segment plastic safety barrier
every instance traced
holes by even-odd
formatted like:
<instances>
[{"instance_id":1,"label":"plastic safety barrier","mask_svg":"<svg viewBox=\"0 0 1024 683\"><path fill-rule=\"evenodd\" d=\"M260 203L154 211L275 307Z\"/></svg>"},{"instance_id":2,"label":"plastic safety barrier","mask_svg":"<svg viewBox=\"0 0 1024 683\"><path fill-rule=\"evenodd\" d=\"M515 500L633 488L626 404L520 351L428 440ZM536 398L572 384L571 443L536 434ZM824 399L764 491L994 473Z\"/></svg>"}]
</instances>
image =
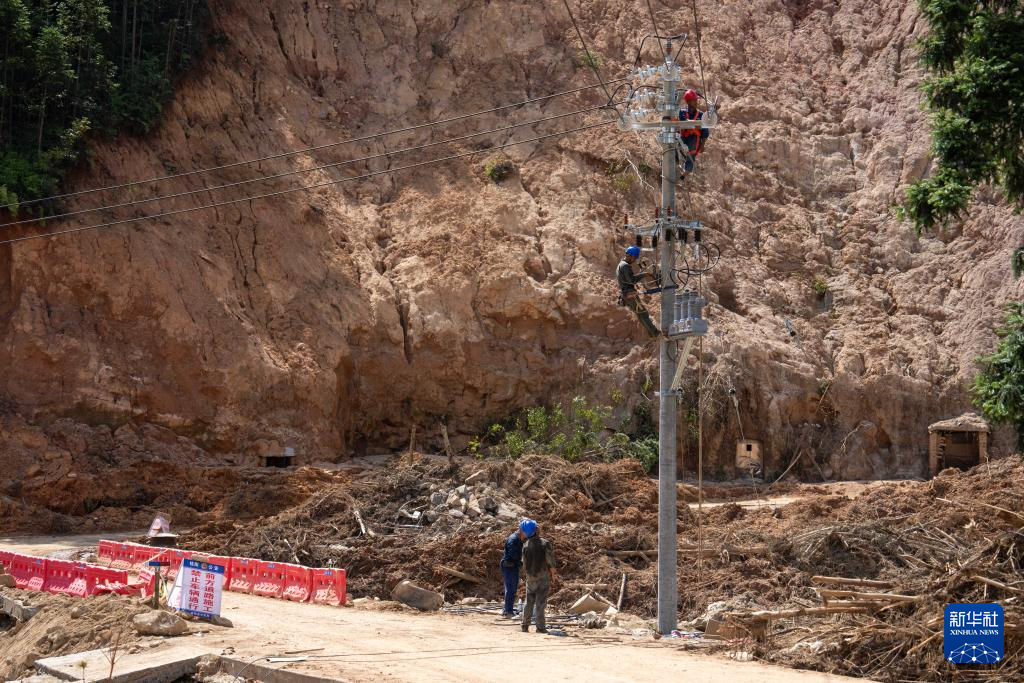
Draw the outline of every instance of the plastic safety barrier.
<instances>
[{"instance_id":1,"label":"plastic safety barrier","mask_svg":"<svg viewBox=\"0 0 1024 683\"><path fill-rule=\"evenodd\" d=\"M116 543L113 549L113 556L109 566L118 569L130 569L134 563L134 544L128 543Z\"/></svg>"},{"instance_id":2,"label":"plastic safety barrier","mask_svg":"<svg viewBox=\"0 0 1024 683\"><path fill-rule=\"evenodd\" d=\"M139 570L145 568L148 562L152 560L162 553L166 550L162 548L140 545L135 545L133 549L133 569Z\"/></svg>"},{"instance_id":3,"label":"plastic safety barrier","mask_svg":"<svg viewBox=\"0 0 1024 683\"><path fill-rule=\"evenodd\" d=\"M108 593L129 594L135 592L128 587L128 571L102 567L94 565L86 565L86 579L89 590L89 595L94 595Z\"/></svg>"},{"instance_id":4,"label":"plastic safety barrier","mask_svg":"<svg viewBox=\"0 0 1024 683\"><path fill-rule=\"evenodd\" d=\"M2 564L5 570L5 571L9 571L11 564L11 557L15 554L11 551L0 550L0 564Z\"/></svg>"},{"instance_id":5,"label":"plastic safety barrier","mask_svg":"<svg viewBox=\"0 0 1024 683\"><path fill-rule=\"evenodd\" d=\"M234 592L251 593L257 570L260 562L250 558L230 557L228 570L230 573L230 579L225 581L229 590Z\"/></svg>"},{"instance_id":6,"label":"plastic safety barrier","mask_svg":"<svg viewBox=\"0 0 1024 683\"><path fill-rule=\"evenodd\" d=\"M47 592L74 595L81 597L88 595L84 569L80 569L80 563L66 560L47 559L45 563L45 579L43 590Z\"/></svg>"},{"instance_id":7,"label":"plastic safety barrier","mask_svg":"<svg viewBox=\"0 0 1024 683\"><path fill-rule=\"evenodd\" d=\"M12 553L10 574L15 579L16 587L22 589L42 591L46 580L46 559Z\"/></svg>"},{"instance_id":8,"label":"plastic safety barrier","mask_svg":"<svg viewBox=\"0 0 1024 683\"><path fill-rule=\"evenodd\" d=\"M115 558L115 549L118 545L118 542L107 540L100 540L98 546L97 557L101 560L105 560L109 565Z\"/></svg>"},{"instance_id":9,"label":"plastic safety barrier","mask_svg":"<svg viewBox=\"0 0 1024 683\"><path fill-rule=\"evenodd\" d=\"M285 566L281 563L259 561L252 587L252 594L276 598L280 597L284 588L285 576Z\"/></svg>"},{"instance_id":10,"label":"plastic safety barrier","mask_svg":"<svg viewBox=\"0 0 1024 683\"><path fill-rule=\"evenodd\" d=\"M165 554L161 555L161 559L166 560L170 563L165 575L168 579L173 580L179 571L184 560L192 558L192 551L174 549L170 549Z\"/></svg>"},{"instance_id":11,"label":"plastic safety barrier","mask_svg":"<svg viewBox=\"0 0 1024 683\"><path fill-rule=\"evenodd\" d=\"M311 578L311 569L304 566L292 564L282 564L284 571L284 582L280 597L284 599L299 602L305 602L309 600L312 587Z\"/></svg>"},{"instance_id":12,"label":"plastic safety barrier","mask_svg":"<svg viewBox=\"0 0 1024 683\"><path fill-rule=\"evenodd\" d=\"M132 584L133 587L137 587L142 597L147 597L152 596L155 590L156 580L156 572L148 569L143 569L138 572L138 577L139 581Z\"/></svg>"},{"instance_id":13,"label":"plastic safety barrier","mask_svg":"<svg viewBox=\"0 0 1024 683\"><path fill-rule=\"evenodd\" d=\"M344 569L328 569L316 568L310 570L312 584L311 601L315 603L338 606L346 605L346 574Z\"/></svg>"}]
</instances>

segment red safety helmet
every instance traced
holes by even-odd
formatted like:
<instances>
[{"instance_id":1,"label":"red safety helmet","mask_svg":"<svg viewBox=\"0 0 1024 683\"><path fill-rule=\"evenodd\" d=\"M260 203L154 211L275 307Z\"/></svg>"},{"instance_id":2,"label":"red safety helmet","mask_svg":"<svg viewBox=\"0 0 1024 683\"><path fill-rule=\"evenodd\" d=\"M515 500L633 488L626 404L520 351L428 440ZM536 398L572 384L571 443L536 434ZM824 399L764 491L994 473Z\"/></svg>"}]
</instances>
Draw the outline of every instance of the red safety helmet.
<instances>
[{"instance_id":1,"label":"red safety helmet","mask_svg":"<svg viewBox=\"0 0 1024 683\"><path fill-rule=\"evenodd\" d=\"M696 91L692 89L688 89L684 94L683 98L685 102L695 101L698 99L698 95Z\"/></svg>"}]
</instances>

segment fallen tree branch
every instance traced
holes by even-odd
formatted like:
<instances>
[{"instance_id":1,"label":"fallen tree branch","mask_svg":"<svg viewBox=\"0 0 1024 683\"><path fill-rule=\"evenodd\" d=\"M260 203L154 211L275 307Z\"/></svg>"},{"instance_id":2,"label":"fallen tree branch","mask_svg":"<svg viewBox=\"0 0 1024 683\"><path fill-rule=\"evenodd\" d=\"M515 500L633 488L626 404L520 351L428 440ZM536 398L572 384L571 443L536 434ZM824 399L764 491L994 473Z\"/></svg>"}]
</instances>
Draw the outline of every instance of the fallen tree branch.
<instances>
[{"instance_id":1,"label":"fallen tree branch","mask_svg":"<svg viewBox=\"0 0 1024 683\"><path fill-rule=\"evenodd\" d=\"M880 593L866 593L854 591L817 589L820 596L826 604L833 598L847 598L875 602L914 602L920 600L919 596L913 596L896 594Z\"/></svg>"},{"instance_id":2,"label":"fallen tree branch","mask_svg":"<svg viewBox=\"0 0 1024 683\"><path fill-rule=\"evenodd\" d=\"M817 616L844 613L864 613L869 611L869 607L851 607L841 606L839 607L823 607L773 611L763 611L744 613L727 613L722 616L728 619L754 621L769 621L786 618L794 618L802 616Z\"/></svg>"},{"instance_id":3,"label":"fallen tree branch","mask_svg":"<svg viewBox=\"0 0 1024 683\"><path fill-rule=\"evenodd\" d=\"M353 508L354 517L358 523L360 528L363 535L371 537L375 536L374 532L365 524L363 520L359 510L355 508Z\"/></svg>"},{"instance_id":4,"label":"fallen tree branch","mask_svg":"<svg viewBox=\"0 0 1024 683\"><path fill-rule=\"evenodd\" d=\"M454 577L467 581L475 583L482 583L482 580L478 578L460 571L453 568L442 565L437 565L436 570Z\"/></svg>"},{"instance_id":5,"label":"fallen tree branch","mask_svg":"<svg viewBox=\"0 0 1024 683\"><path fill-rule=\"evenodd\" d=\"M623 606L627 577L627 573L623 572L621 582L620 590L618 598L616 605L616 610L621 611Z\"/></svg>"},{"instance_id":6,"label":"fallen tree branch","mask_svg":"<svg viewBox=\"0 0 1024 683\"><path fill-rule=\"evenodd\" d=\"M850 578L823 576L811 576L811 583L835 585L849 585L888 589L892 589L895 585L891 582L856 578Z\"/></svg>"}]
</instances>

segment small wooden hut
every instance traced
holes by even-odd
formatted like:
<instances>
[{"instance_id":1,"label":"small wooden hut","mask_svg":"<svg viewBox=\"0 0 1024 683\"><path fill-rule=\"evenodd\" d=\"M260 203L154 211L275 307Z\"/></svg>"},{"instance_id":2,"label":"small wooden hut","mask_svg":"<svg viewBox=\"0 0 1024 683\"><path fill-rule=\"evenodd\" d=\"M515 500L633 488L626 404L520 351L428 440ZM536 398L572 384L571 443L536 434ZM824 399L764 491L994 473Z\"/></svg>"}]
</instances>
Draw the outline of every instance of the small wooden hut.
<instances>
[{"instance_id":1,"label":"small wooden hut","mask_svg":"<svg viewBox=\"0 0 1024 683\"><path fill-rule=\"evenodd\" d=\"M965 470L978 464L988 462L988 447L990 428L987 422L975 413L966 413L958 417L937 422L929 426L929 469L931 476L935 476L940 470L953 467Z\"/></svg>"}]
</instances>

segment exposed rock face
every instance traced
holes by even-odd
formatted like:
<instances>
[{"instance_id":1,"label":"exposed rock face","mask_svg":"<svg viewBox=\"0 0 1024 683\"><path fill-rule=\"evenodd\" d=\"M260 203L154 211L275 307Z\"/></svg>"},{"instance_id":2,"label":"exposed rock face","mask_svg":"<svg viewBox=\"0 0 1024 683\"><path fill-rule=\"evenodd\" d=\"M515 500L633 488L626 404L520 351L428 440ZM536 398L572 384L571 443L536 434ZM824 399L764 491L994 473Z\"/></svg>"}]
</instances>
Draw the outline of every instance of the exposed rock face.
<instances>
[{"instance_id":1,"label":"exposed rock face","mask_svg":"<svg viewBox=\"0 0 1024 683\"><path fill-rule=\"evenodd\" d=\"M336 457L406 444L413 422L429 440L443 418L457 439L521 407L580 392L606 399L617 387L636 405L645 376L656 377L654 354L625 310L616 306L612 272L622 246L621 215L649 216L656 195L628 174L619 178L608 166L624 157L658 166L655 142L607 127L575 137L507 148L518 171L499 185L481 178L483 157L70 237L0 247L0 395L30 421L64 417L91 425L155 424L214 452L271 452L294 445L302 457ZM740 434L725 390L736 387L747 436L764 440L769 465L785 464L801 448L817 451L826 474L851 477L922 472L929 422L962 412L975 356L991 347L1000 303L1021 293L1008 270L1008 253L1023 239L1024 223L986 192L963 224L920 240L891 214L904 186L928 170L928 141L912 44L921 32L914 0L819 2L755 0L716 6L702 28L708 88L721 96L721 121L682 206L707 223L724 259L707 280L712 328L704 348L708 377L705 453L711 467L731 471L733 442ZM223 0L214 19L228 42L183 83L161 129L148 137L103 144L74 186L86 188L264 156L513 102L592 82L592 75L571 66L579 47L559 3L453 3L436 0L330 3ZM340 161L598 104L597 93L584 93L435 130L420 131L220 172L204 180L209 185ZM581 2L579 18L608 78L625 71L648 24L633 1ZM140 207L147 212L165 211L384 169L381 160ZM528 137L601 120L594 113L480 138L481 145ZM692 32L689 2L658 3L662 27ZM472 149L439 147L390 159L394 167ZM71 203L71 210L128 198L110 192ZM201 188L201 178L160 185L165 191ZM824 298L811 287L817 277L829 284ZM97 213L70 227L112 217Z\"/></svg>"}]
</instances>

